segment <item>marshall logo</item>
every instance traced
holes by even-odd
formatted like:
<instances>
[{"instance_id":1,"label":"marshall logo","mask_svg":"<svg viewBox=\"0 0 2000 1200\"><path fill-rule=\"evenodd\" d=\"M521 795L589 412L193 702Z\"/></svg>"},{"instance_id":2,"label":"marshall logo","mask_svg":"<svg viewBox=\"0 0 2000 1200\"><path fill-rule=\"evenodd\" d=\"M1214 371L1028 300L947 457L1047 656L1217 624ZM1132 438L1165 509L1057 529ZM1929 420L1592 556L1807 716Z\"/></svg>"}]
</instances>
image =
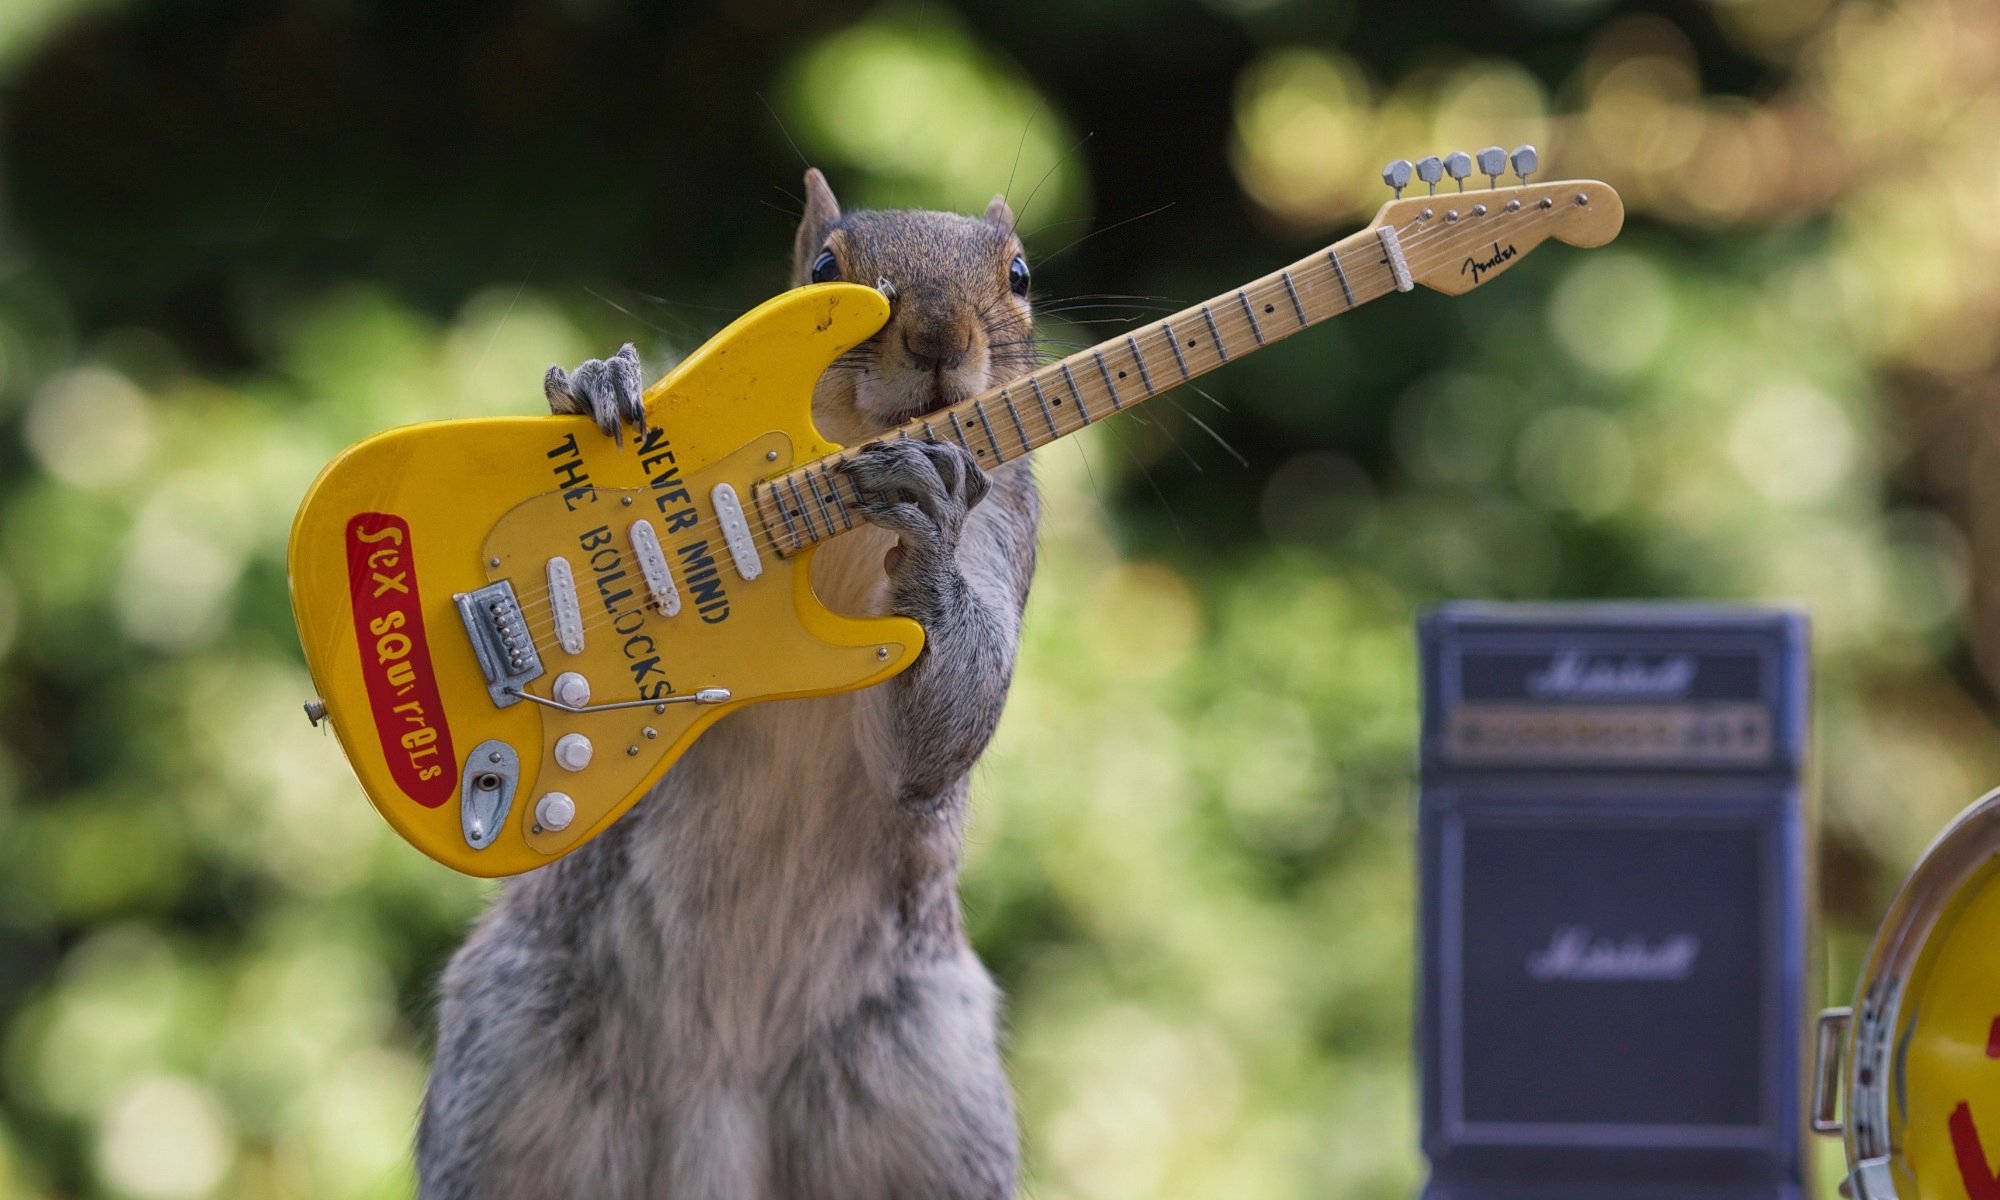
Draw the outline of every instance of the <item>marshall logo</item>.
<instances>
[{"instance_id":1,"label":"marshall logo","mask_svg":"<svg viewBox=\"0 0 2000 1200\"><path fill-rule=\"evenodd\" d=\"M1545 670L1530 674L1526 681L1529 694L1542 699L1667 699L1686 696L1698 669L1691 655L1670 656L1650 665L1636 657L1596 657L1574 650L1556 653Z\"/></svg>"},{"instance_id":2,"label":"marshall logo","mask_svg":"<svg viewBox=\"0 0 2000 1200\"><path fill-rule=\"evenodd\" d=\"M1652 944L1636 933L1619 940L1593 936L1588 926L1572 925L1556 928L1546 948L1530 953L1525 961L1528 975L1539 982L1582 981L1600 982L1679 981L1690 977L1702 943L1694 934L1674 934Z\"/></svg>"}]
</instances>

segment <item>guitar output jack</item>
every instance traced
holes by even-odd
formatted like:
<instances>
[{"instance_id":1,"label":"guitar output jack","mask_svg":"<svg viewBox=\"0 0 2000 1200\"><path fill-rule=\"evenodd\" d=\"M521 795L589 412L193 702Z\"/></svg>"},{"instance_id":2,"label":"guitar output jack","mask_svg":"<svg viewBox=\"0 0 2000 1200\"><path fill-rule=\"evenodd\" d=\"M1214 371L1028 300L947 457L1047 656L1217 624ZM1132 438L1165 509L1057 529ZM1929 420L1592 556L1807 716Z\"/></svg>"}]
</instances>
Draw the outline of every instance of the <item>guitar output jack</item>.
<instances>
[{"instance_id":1,"label":"guitar output jack","mask_svg":"<svg viewBox=\"0 0 2000 1200\"><path fill-rule=\"evenodd\" d=\"M519 775L518 757L511 746L497 739L477 745L470 756L471 760L491 764L466 772L461 783L460 796L462 834L467 845L474 850L484 850L498 837L512 804Z\"/></svg>"}]
</instances>

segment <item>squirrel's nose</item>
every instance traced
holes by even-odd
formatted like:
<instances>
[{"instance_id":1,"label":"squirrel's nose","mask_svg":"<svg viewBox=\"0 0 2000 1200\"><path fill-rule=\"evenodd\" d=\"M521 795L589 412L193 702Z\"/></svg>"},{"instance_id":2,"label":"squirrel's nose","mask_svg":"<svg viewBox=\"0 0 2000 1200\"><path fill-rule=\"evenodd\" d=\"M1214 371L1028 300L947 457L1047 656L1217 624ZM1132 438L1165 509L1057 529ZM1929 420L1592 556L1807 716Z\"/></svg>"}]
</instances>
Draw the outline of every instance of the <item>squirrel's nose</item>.
<instances>
[{"instance_id":1,"label":"squirrel's nose","mask_svg":"<svg viewBox=\"0 0 2000 1200\"><path fill-rule=\"evenodd\" d=\"M902 335L904 347L912 361L920 370L935 371L955 369L963 362L971 346L971 334L948 327L928 326L915 329L906 328Z\"/></svg>"}]
</instances>

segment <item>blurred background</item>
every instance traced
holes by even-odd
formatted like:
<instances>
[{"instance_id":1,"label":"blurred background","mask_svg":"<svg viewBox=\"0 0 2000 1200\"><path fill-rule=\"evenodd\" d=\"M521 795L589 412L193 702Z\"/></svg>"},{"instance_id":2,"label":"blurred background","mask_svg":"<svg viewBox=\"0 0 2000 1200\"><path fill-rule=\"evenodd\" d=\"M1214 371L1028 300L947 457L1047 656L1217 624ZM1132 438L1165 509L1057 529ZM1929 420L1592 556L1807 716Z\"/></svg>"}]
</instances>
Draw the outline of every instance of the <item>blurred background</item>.
<instances>
[{"instance_id":1,"label":"blurred background","mask_svg":"<svg viewBox=\"0 0 2000 1200\"><path fill-rule=\"evenodd\" d=\"M2000 309L2000 9L1986 0L1528 0L1386 6L1350 0L1016 0L1006 5L776 0L395 3L391 0L7 0L0 4L0 1195L152 1199L405 1196L438 967L489 894L394 839L299 706L311 693L288 617L283 551L291 513L317 467L353 438L416 418L541 411L540 373L636 341L654 375L785 281L803 157L826 169L845 204L977 208L1005 189L1022 215L1052 342L1092 340L1295 259L1367 221L1385 159L1536 142L1546 174L1612 180L1632 212L1621 240L1591 254L1551 247L1469 298L1396 297L1221 372L1205 385L1042 452L1046 549L1009 714L979 779L965 890L974 941L1007 990L1032 1194L1039 1197L1408 1197L1419 1178L1411 1059L1414 613L1440 597L1712 597L1797 603L1813 616L1817 657L1826 994L1842 998L1889 890L1943 821L2000 778L2000 406L1994 402Z\"/></svg>"}]
</instances>

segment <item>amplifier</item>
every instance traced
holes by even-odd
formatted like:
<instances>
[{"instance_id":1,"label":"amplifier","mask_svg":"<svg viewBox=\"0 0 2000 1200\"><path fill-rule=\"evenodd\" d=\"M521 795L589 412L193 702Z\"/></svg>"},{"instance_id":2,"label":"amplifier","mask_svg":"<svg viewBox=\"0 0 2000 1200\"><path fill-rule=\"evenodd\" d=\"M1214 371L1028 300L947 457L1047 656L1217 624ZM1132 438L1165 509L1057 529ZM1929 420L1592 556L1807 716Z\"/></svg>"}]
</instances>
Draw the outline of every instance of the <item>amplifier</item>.
<instances>
[{"instance_id":1,"label":"amplifier","mask_svg":"<svg viewBox=\"0 0 2000 1200\"><path fill-rule=\"evenodd\" d=\"M1530 606L1449 604L1420 620L1423 696L1420 778L1420 1006L1418 1030L1427 1197L1797 1197L1802 1186L1801 1055L1805 967L1805 812L1800 777L1807 750L1807 631L1801 615L1767 610L1661 605Z\"/></svg>"}]
</instances>

